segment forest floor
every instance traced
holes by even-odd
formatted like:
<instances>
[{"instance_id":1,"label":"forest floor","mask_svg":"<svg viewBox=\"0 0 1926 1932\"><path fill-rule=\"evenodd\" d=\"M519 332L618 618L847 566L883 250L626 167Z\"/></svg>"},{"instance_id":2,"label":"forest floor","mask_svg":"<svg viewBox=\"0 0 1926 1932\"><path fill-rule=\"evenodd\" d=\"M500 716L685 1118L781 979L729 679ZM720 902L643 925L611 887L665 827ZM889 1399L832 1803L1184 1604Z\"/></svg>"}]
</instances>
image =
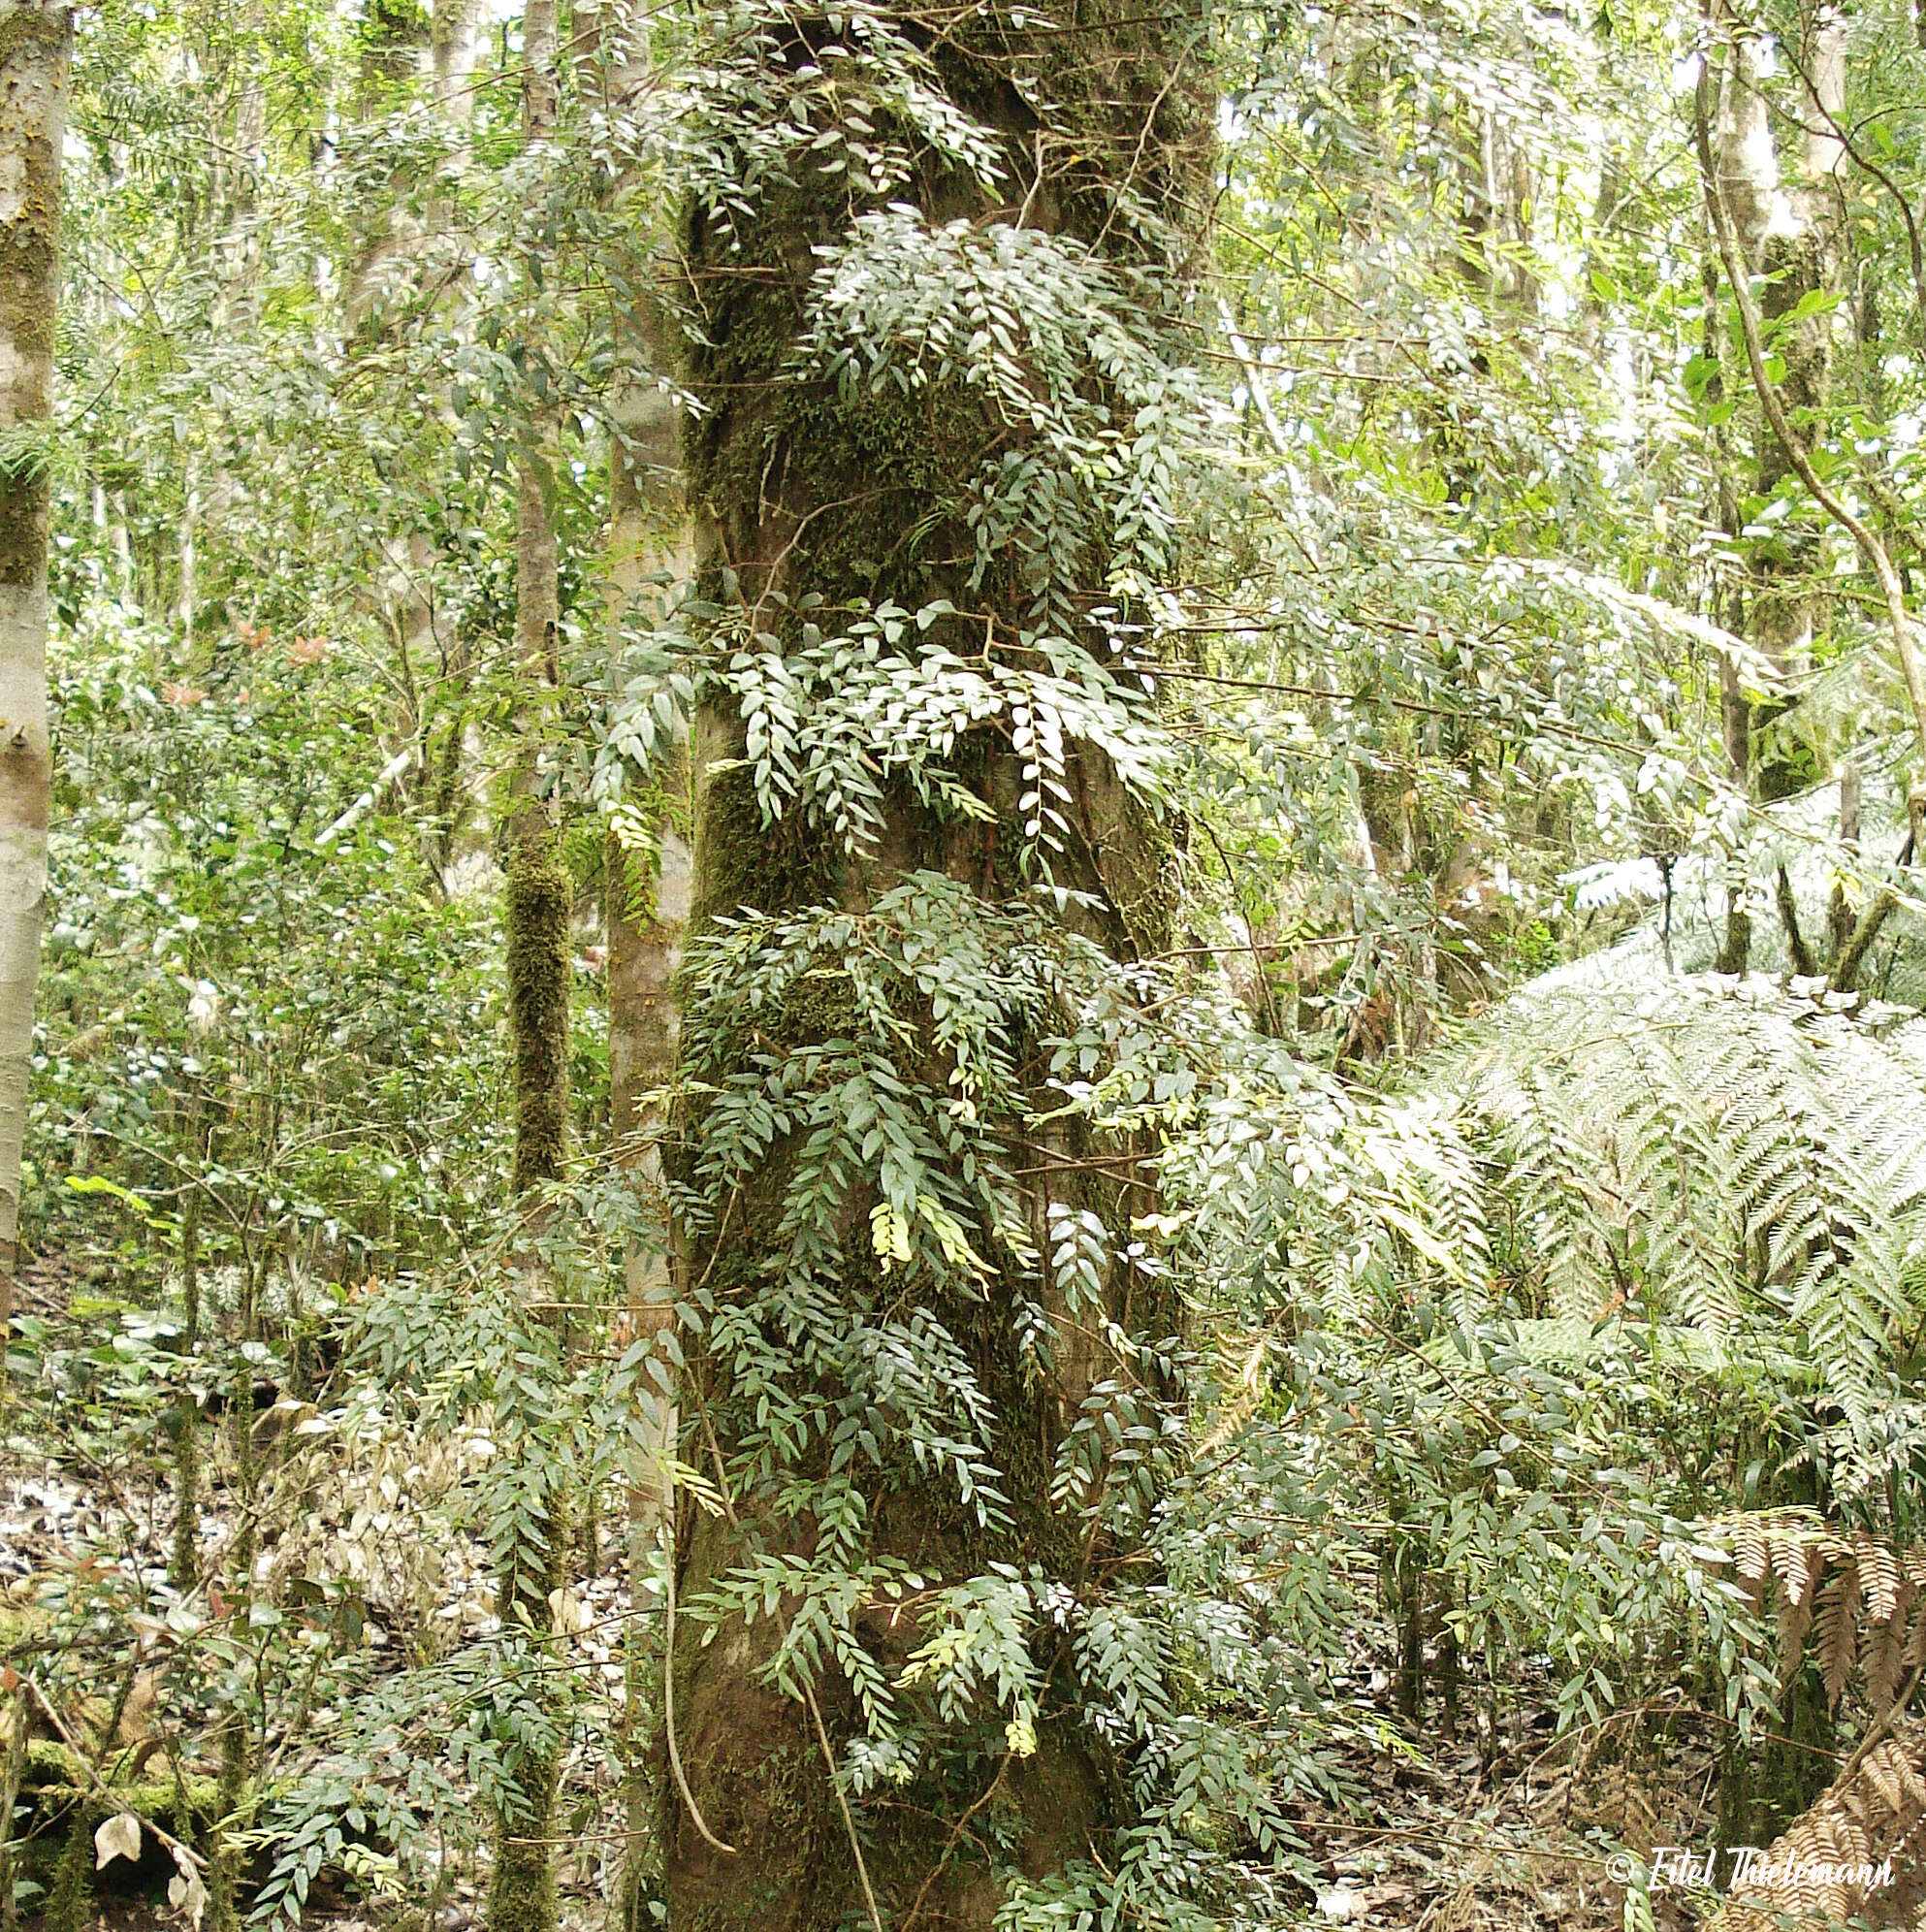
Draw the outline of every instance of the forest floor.
<instances>
[{"instance_id":1,"label":"forest floor","mask_svg":"<svg viewBox=\"0 0 1926 1932\"><path fill-rule=\"evenodd\" d=\"M1611 1880L1616 1848L1708 1843L1713 1818L1715 1754L1673 1723L1662 1751L1625 1751L1626 1723L1559 1739L1551 1669L1506 1686L1501 1699L1470 1669L1460 1688L1458 1723L1446 1724L1435 1694L1422 1723L1393 1710L1390 1661L1361 1629L1351 1647L1353 1723L1337 1772L1356 1799L1348 1808L1303 1806L1293 1820L1320 1874L1321 1890L1305 1902L1307 1922L1387 1932L1605 1932L1623 1923L1623 1887ZM0 1616L18 1615L49 1580L111 1570L135 1597L165 1583L174 1514L162 1465L111 1467L14 1432L0 1433ZM487 1569L479 1546L442 1537L433 1569L390 1580L412 1603L386 1602L369 1616L369 1629L395 1658L442 1633L489 1627ZM560 1861L565 1932L600 1932L610 1864L619 1847L606 1770L582 1759L567 1775L582 1838ZM628 1600L619 1537L603 1536L596 1574L577 1584L580 1660L613 1697L621 1682L620 1636ZM152 1855L137 1870L119 1860L99 1876L94 1910L105 1932L182 1923L164 1907L168 1863ZM412 1932L466 1932L482 1922L482 1882L471 1864L449 1872L431 1913L407 1916ZM348 1895L323 1881L305 1922L337 1932L382 1932L401 1917L396 1903ZM113 1742L135 1752L169 1723L165 1687L144 1678ZM199 1545L211 1568L234 1532L229 1492L213 1481L201 1515ZM310 1510L290 1536L328 1534L369 1497L364 1469L337 1503ZM45 1883L61 1819L31 1816L24 1829L42 1840L26 1863ZM212 1775L212 1735L181 1736L177 1750L192 1774ZM1682 1932L1699 1922L1684 1900L1654 1899L1659 1932ZM28 1279L27 1304L51 1314L66 1286L47 1272ZM63 1716L73 1737L89 1735L90 1707L82 1698ZM375 1616L393 1626L411 1614L422 1627L394 1641ZM386 1499L404 1518L410 1497L399 1491ZM1637 1769L1642 1756L1663 1766L1662 1776ZM432 1573L433 1601L419 1593Z\"/></svg>"},{"instance_id":2,"label":"forest floor","mask_svg":"<svg viewBox=\"0 0 1926 1932\"><path fill-rule=\"evenodd\" d=\"M1487 1754L1433 1727L1422 1735L1373 1700L1379 1743L1352 1745L1345 1765L1353 1788L1368 1794L1362 1807L1303 1813L1298 1823L1328 1880L1313 1920L1388 1932L1554 1932L1554 1928L1621 1928L1625 1887L1611 1876L1615 1847L1710 1844L1714 1754L1675 1736L1663 1755L1663 1776L1588 1748L1584 1737L1558 1739L1549 1671L1544 1686L1525 1686L1499 1750ZM1658 1932L1684 1932L1701 1921L1684 1898L1653 1900Z\"/></svg>"},{"instance_id":3,"label":"forest floor","mask_svg":"<svg viewBox=\"0 0 1926 1932\"><path fill-rule=\"evenodd\" d=\"M1295 1820L1323 1876L1325 1888L1312 1903L1311 1921L1396 1932L1538 1932L1622 1924L1622 1889L1608 1875L1611 1842L1690 1844L1703 1841L1710 1824L1711 1751L1671 1741L1662 1788L1620 1761L1584 1763L1581 1745L1556 1739L1551 1685L1525 1687L1495 1753L1478 1750L1474 1724L1457 1741L1435 1724L1423 1734L1390 1711L1382 1660L1361 1654L1356 1667L1360 1725L1342 1769L1364 1802L1354 1810L1307 1809ZM91 1497L76 1472L46 1462L23 1468L16 1454L0 1476L0 1570L12 1591L114 1549L110 1561L163 1576L171 1524L159 1510L144 1518ZM600 1848L585 1839L581 1856L563 1860L566 1919L583 1929L599 1924ZM98 1903L105 1932L127 1932L163 1922L156 1892L127 1892L108 1877ZM480 1887L473 1875L453 1880L439 1904L431 1932L464 1932L480 1920ZM374 1903L344 1900L308 1917L335 1932L376 1932L391 1915ZM618 1563L583 1588L589 1608L619 1616L627 1595ZM1659 1927L1686 1927L1697 1920L1660 1900ZM210 1545L220 1540L218 1497L202 1532Z\"/></svg>"}]
</instances>

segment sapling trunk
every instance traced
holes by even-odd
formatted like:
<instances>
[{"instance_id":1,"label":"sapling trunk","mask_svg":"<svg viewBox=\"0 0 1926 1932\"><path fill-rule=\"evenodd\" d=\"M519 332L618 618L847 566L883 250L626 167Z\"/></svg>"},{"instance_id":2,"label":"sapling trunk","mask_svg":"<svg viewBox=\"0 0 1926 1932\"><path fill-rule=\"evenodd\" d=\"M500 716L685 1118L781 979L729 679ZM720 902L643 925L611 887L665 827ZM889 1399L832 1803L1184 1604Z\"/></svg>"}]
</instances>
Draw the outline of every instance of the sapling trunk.
<instances>
[{"instance_id":1,"label":"sapling trunk","mask_svg":"<svg viewBox=\"0 0 1926 1932\"><path fill-rule=\"evenodd\" d=\"M607 843L605 902L611 1122L615 1155L643 1196L660 1191L661 1174L659 1094L673 1078L678 1023L674 978L680 962L689 897L687 743L680 738L655 774L640 840L612 833ZM620 651L626 627L642 622L651 584L667 603L692 568L673 404L646 378L670 365L671 354L659 315L646 303L620 306L612 321L623 357L611 385L610 518L611 645ZM625 1842L616 1916L621 1932L646 1932L649 1891L660 1866L659 1835L654 1828L661 1770L661 1738L648 1717L648 1685L661 1632L645 1597L673 1555L664 1541L671 1489L665 1466L678 1433L674 1403L646 1374L636 1388L626 1556L632 1612L625 1635L625 1698L621 1750ZM630 0L612 16L596 51L606 97L617 112L629 108L650 78L649 9ZM635 1241L625 1256L626 1334L630 1342L652 1336L672 1319L670 1268L660 1246ZM609 207L640 216L637 177L625 168L610 185ZM648 263L625 264L630 283L646 284Z\"/></svg>"},{"instance_id":2,"label":"sapling trunk","mask_svg":"<svg viewBox=\"0 0 1926 1932\"><path fill-rule=\"evenodd\" d=\"M612 839L609 859L609 992L612 1125L618 1150L643 1189L660 1185L659 1110L646 1098L663 1088L672 1075L676 1029L672 978L679 960L688 891L688 864L675 825L665 812L658 835L658 872L642 904L630 882L642 856L626 853ZM649 1382L637 1387L638 1464L627 1498L627 1564L632 1612L625 1643L624 1811L626 1837L619 1920L624 1932L644 1932L644 1889L658 1852L652 1829L658 1740L644 1721L644 1689L656 1620L642 1616L643 1594L659 1562L674 1561L664 1539L671 1491L665 1465L676 1438L676 1411L660 1389ZM657 1334L672 1317L672 1285L665 1255L638 1245L626 1257L626 1325L631 1340Z\"/></svg>"},{"instance_id":3,"label":"sapling trunk","mask_svg":"<svg viewBox=\"0 0 1926 1932\"><path fill-rule=\"evenodd\" d=\"M22 1154L47 870L47 837L51 771L46 687L48 433L58 275L61 167L73 16L64 5L17 0L0 7L0 1389L4 1389L16 1259Z\"/></svg>"},{"instance_id":4,"label":"sapling trunk","mask_svg":"<svg viewBox=\"0 0 1926 1932\"><path fill-rule=\"evenodd\" d=\"M537 413L520 471L517 503L517 674L523 692L517 717L525 737L509 805L506 909L508 999L515 1063L516 1139L513 1181L531 1234L539 1212L537 1191L562 1175L567 1151L571 887L558 812L538 794L540 689L560 684L558 547L542 467L554 443L554 420L546 410ZM489 1932L553 1932L558 1916L551 1830L560 1765L552 1751L523 1748L496 1817L494 1864L487 1905ZM503 1626L522 1631L539 1658L553 1634L552 1603L566 1582L567 1513L550 1469L534 1464L539 1445L525 1437L520 1478L544 1497L534 1519L499 1553L498 1606ZM530 144L550 137L558 121L555 0L527 0L524 12L523 134ZM534 1301L548 1300L545 1270L530 1254L518 1276ZM529 1702L547 1703L545 1673L527 1689ZM553 1309L535 1318L558 1323Z\"/></svg>"},{"instance_id":5,"label":"sapling trunk","mask_svg":"<svg viewBox=\"0 0 1926 1932\"><path fill-rule=\"evenodd\" d=\"M13 1932L18 1921L15 1893L16 1854L13 1848L13 1820L26 1759L30 1715L28 1695L24 1685L16 1685L8 1711L7 1737L4 1763L0 1768L0 1928Z\"/></svg>"},{"instance_id":6,"label":"sapling trunk","mask_svg":"<svg viewBox=\"0 0 1926 1932\"><path fill-rule=\"evenodd\" d=\"M518 799L506 884L509 1005L515 1055L517 1124L514 1186L532 1211L536 1191L562 1175L566 1157L571 888L559 826L537 799ZM547 1754L524 1752L514 1776L515 1790L498 1811L489 1908L490 1932L552 1932L556 1907L550 1830L558 1766ZM551 1596L565 1583L566 1518L548 1470L529 1467L523 1473L542 1486L547 1501L539 1519L501 1557L498 1610L504 1625L520 1627L539 1649L552 1633ZM534 1300L545 1300L546 1274L534 1257L528 1256L519 1276ZM554 609L553 538L548 538L547 599ZM524 564L544 555L539 540L521 549ZM543 595L533 582L524 596L524 610Z\"/></svg>"},{"instance_id":7,"label":"sapling trunk","mask_svg":"<svg viewBox=\"0 0 1926 1932\"><path fill-rule=\"evenodd\" d=\"M212 1932L237 1932L240 1925L241 1851L250 1800L250 1725L243 1697L241 1649L249 1640L258 1539L259 1473L254 1429L254 1363L247 1345L256 1338L255 1316L271 1251L264 1238L259 1255L243 1263L243 1294L230 1381L229 1414L236 1477L231 1502L235 1526L226 1564L231 1598L227 1606L230 1639L236 1651L233 1696L219 1725L216 1817L209 1889Z\"/></svg>"},{"instance_id":8,"label":"sapling trunk","mask_svg":"<svg viewBox=\"0 0 1926 1932\"><path fill-rule=\"evenodd\" d=\"M186 1371L176 1419L176 1517L169 1577L177 1591L191 1591L197 1579L197 1546L200 1482L199 1406L191 1387L202 1324L199 1269L200 1197L198 1187L190 1186L182 1206L181 1245L183 1326L181 1349Z\"/></svg>"}]
</instances>

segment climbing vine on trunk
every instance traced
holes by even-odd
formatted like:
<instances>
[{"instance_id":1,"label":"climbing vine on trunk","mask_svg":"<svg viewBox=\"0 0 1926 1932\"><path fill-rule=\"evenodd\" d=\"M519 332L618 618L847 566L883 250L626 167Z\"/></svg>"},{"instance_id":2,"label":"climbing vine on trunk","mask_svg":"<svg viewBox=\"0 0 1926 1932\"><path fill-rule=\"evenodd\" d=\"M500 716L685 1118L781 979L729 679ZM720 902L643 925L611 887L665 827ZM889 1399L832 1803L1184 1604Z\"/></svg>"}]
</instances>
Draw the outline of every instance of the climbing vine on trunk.
<instances>
[{"instance_id":1,"label":"climbing vine on trunk","mask_svg":"<svg viewBox=\"0 0 1926 1932\"><path fill-rule=\"evenodd\" d=\"M1142 1233L1156 1207L1153 1142L1099 1084L1145 1046L1180 864L1153 678L1127 646L1154 587L1171 577L1188 477L1182 420L1196 385L1175 346L1208 179L1207 21L1184 7L1093 17L1072 38L1019 9L984 8L945 28L883 8L722 10L682 126L685 447L700 599L678 619L694 791L694 869L672 1191L679 1230L684 1465L699 1473L680 1507L665 1855L670 1916L708 1925L1013 1924L1101 1897L1208 1890L1208 1855L1186 1838L1172 1792L1197 1773L1154 1547L1160 1493L1182 1457L1182 1301ZM672 744L677 707L667 679L613 720L610 753L644 762ZM1268 1837L1261 1782L1241 1807Z\"/></svg>"}]
</instances>

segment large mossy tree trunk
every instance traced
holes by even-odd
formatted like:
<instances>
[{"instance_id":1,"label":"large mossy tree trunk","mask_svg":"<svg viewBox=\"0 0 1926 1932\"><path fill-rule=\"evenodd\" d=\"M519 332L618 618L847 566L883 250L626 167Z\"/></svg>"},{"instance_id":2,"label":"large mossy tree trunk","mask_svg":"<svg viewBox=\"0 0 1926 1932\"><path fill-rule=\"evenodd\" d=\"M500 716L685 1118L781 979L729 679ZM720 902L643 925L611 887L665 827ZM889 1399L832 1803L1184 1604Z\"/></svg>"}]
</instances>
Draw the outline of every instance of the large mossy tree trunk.
<instances>
[{"instance_id":1,"label":"large mossy tree trunk","mask_svg":"<svg viewBox=\"0 0 1926 1932\"><path fill-rule=\"evenodd\" d=\"M1106 1850L1129 1815L1122 1768L1078 1715L1069 1630L1039 1616L1027 1651L1043 1690L1034 1726L915 1701L936 1613L851 1586L850 1650L770 1682L771 1658L819 1613L802 1588L731 1611L732 1576L909 1570L924 1593L1020 1576L1033 1610L1053 1590L1085 1603L1125 1552L1112 1532L1050 1493L1064 1441L1080 1415L1142 1392L1141 1362L1121 1361L1104 1335L1172 1333L1166 1288L1122 1259L1105 1265L1099 1311L1055 1295L1046 1262L1067 1211L1088 1212L1126 1248L1131 1221L1155 1208L1133 1144L1011 1112L981 1130L1025 1152L1013 1188L1035 1242L996 1248L982 1278L961 1284L908 1267L911 1240L883 1204L875 1142L848 1150L871 1175L823 1178L800 1101L778 1105L767 1155L713 1197L679 1253L677 1290L713 1311L683 1386L682 1450L727 1500L680 1511L675 1577L685 1614L670 1646L673 1788L663 1825L669 1922L704 1932L793 1932L867 1921L904 1932L990 1927L1016 1873L1039 1884ZM735 208L698 192L683 236L692 412L683 443L701 593L756 651L794 654L851 612L956 606L890 644L912 676L919 642L1020 661L1052 629L1095 651L1080 611L1105 601L1114 552L1076 537L1040 564L1022 536L978 552L971 492L1027 442L962 373L922 368L913 385L843 385L796 345L823 335L825 256L885 243L891 221L922 246L1019 257L1039 230L1058 249L1038 259L1139 275L1138 296L1179 280L1208 139L1198 16L1176 6L1079 5L1075 29L993 1L932 34L912 14L873 16L924 64L915 78L987 133L1001 176L994 188L919 135L912 111L862 96L872 71L835 52L851 24L806 9L755 14L759 80L721 108L772 133L816 72L834 75L836 106L806 105L825 125L840 113L913 149L901 178L864 188L858 168L772 167ZM919 879L979 908L986 960L1008 909L1044 904L1063 940L1127 962L1169 946L1172 840L1095 744L1065 746L1057 836L1039 841L1023 726L1006 717L962 735L943 762L975 806L950 810L885 777L873 839L852 848L831 820L759 800L747 707L726 689L698 709L691 734L694 849L690 970L748 915L887 922ZM683 1063L708 1089L798 1079L842 1052L862 1017L832 955L719 1043L690 993ZM910 1354L937 1325L979 1397L983 1467L1006 1505L989 1516L889 1432L856 1336ZM849 1774L867 1725L856 1675L895 1690L914 1747L869 1794ZM944 1008L906 998L890 1079L915 1098L946 1093L931 1036ZM722 1160L713 1104L688 1101L671 1185L698 1191ZM800 1200L811 1187L836 1198L818 1272L793 1271ZM1041 1026L1011 1030L1017 1084L1041 1097L1051 1070ZM1013 357L1049 355L1047 330L1011 322ZM948 1177L962 1195L979 1179L959 1131ZM1052 1334L1041 1373L1022 1328L1040 1313ZM772 1402L807 1421L786 1438ZM1065 344L1098 325L1065 314ZM871 744L873 769L887 768L887 735Z\"/></svg>"},{"instance_id":2,"label":"large mossy tree trunk","mask_svg":"<svg viewBox=\"0 0 1926 1932\"><path fill-rule=\"evenodd\" d=\"M73 26L67 7L29 2L0 7L0 1391L4 1389L16 1271L22 1152L45 894L51 767L46 683L48 449L58 269L61 164Z\"/></svg>"}]
</instances>

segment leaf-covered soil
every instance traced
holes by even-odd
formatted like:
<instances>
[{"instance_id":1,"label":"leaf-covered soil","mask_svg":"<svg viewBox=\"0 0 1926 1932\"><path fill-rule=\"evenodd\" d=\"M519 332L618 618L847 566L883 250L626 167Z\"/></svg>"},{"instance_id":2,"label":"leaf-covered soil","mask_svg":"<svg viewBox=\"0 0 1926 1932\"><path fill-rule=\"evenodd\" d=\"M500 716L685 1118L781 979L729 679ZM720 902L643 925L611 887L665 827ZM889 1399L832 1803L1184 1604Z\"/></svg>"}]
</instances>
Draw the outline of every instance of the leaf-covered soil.
<instances>
[{"instance_id":1,"label":"leaf-covered soil","mask_svg":"<svg viewBox=\"0 0 1926 1932\"><path fill-rule=\"evenodd\" d=\"M1714 1755L1703 1742L1676 1735L1652 1759L1664 1765L1662 1779L1615 1749L1556 1737L1549 1678L1503 1718L1497 1749L1480 1748L1481 1713L1468 1713L1453 1737L1435 1717L1422 1731L1393 1714L1389 1671L1361 1640L1354 1674L1362 1738L1347 1749L1341 1771L1362 1801L1353 1810L1304 1808L1297 1821L1323 1886L1306 1904L1312 1922L1402 1932L1466 1932L1482 1926L1521 1932L1622 1924L1622 1890L1607 1871L1612 1845L1703 1844L1712 1826ZM11 1604L29 1598L34 1581L90 1562L135 1566L153 1583L164 1577L172 1522L164 1498L145 1514L90 1491L84 1473L48 1462L27 1467L16 1449L0 1481L0 1570ZM599 1833L612 1821L604 1815L562 1858L564 1912L584 1927L600 1922L603 1863L617 1852ZM162 1924L165 1874L103 1873L96 1900L105 1932ZM616 1619L611 1630L578 1636L593 1668L619 1676L617 1635L627 1594L617 1550L607 1569L579 1588L586 1620ZM366 1932L397 1918L394 1906L354 1896L334 1874L308 1915L337 1932ZM431 1932L459 1932L480 1921L482 1874L452 1869ZM467 1625L486 1582L472 1565L454 1566L440 1618ZM204 1514L202 1543L212 1552L226 1537L225 1500L218 1493ZM1682 1927L1698 1921L1658 1899L1658 1925ZM137 1708L120 1735L139 1750L147 1722ZM205 1748L188 1761L204 1775L214 1768ZM584 1780L577 1795L594 1811L594 1782ZM1464 1702L1473 1704L1484 1688L1467 1675ZM35 1829L56 1832L59 1821L40 1819Z\"/></svg>"},{"instance_id":2,"label":"leaf-covered soil","mask_svg":"<svg viewBox=\"0 0 1926 1932\"><path fill-rule=\"evenodd\" d=\"M1351 1804L1300 1807L1294 1820L1319 1878L1303 1902L1306 1922L1399 1932L1548 1932L1623 1924L1624 1892L1610 1871L1618 1848L1709 1844L1716 1814L1716 1753L1689 1712L1613 1713L1603 1724L1559 1737L1551 1660L1497 1689L1467 1666L1449 1722L1433 1681L1422 1722L1400 1717L1383 1629L1360 1628L1348 1646L1353 1726L1332 1768ZM334 1448L325 1429L302 1444L312 1405L288 1403L255 1418L270 1466L285 1471L306 1455L305 1509L270 1519L256 1576L285 1583L291 1567L361 1564L370 1609L360 1633L384 1667L497 1627L481 1546L414 1512L424 1493L418 1465L396 1475ZM0 1606L23 1670L36 1669L34 1608L50 1584L112 1575L157 1609L174 1598L166 1584L175 1525L171 1488L158 1465L112 1467L9 1431L0 1435ZM210 1724L195 1735L168 1717L165 1652L158 1646L135 1678L106 1750L98 1698L68 1696L60 1723L112 1777L131 1766L135 1786L164 1742L188 1778L211 1780L217 1769ZM483 1922L483 1859L451 1857L432 1902L370 1896L341 1871L323 1871L305 1920L337 1932L463 1932ZM564 1932L601 1926L621 1841L609 1770L579 1752L565 1773L561 1884ZM596 1574L577 1579L568 1612L574 1659L587 1683L618 1698L628 1594L618 1523L599 1537ZM165 1905L169 1861L152 1843L137 1868L117 1860L94 1880L93 1919L108 1932L184 1922ZM196 1536L203 1575L218 1577L235 1530L235 1508L217 1458ZM66 1818L30 1808L24 1819L26 1870L47 1883ZM46 1265L27 1280L29 1302L63 1316L73 1284ZM1682 1900L1653 1900L1659 1932L1700 1922ZM433 1571L409 1568L405 1553L428 1534L436 1539ZM42 1751L59 1741L53 1722L37 1710L32 1730ZM217 1584L203 1593L200 1614L223 1614ZM30 1932L45 1925L43 1893L23 1916ZM101 1628L104 1657L117 1637Z\"/></svg>"}]
</instances>

